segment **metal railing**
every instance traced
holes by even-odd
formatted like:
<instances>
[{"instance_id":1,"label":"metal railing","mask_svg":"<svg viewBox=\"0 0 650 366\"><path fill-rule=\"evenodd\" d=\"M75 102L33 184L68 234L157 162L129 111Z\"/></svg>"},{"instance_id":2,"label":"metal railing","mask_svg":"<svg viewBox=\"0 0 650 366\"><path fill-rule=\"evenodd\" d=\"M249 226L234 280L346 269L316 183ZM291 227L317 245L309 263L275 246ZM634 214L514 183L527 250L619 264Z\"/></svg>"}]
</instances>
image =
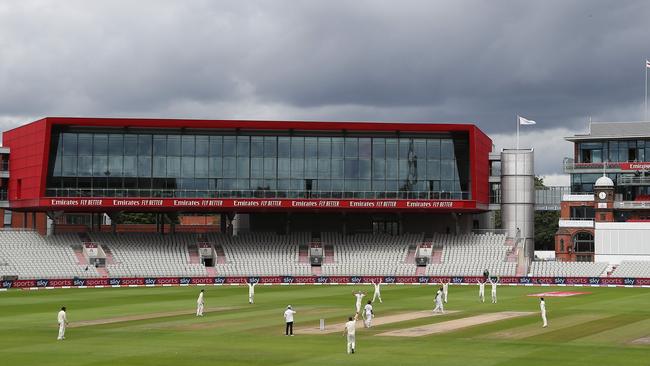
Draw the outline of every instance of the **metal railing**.
<instances>
[{"instance_id":1,"label":"metal railing","mask_svg":"<svg viewBox=\"0 0 650 366\"><path fill-rule=\"evenodd\" d=\"M471 196L467 191L450 192L440 191L323 191L288 190L166 190L144 189L94 189L48 188L45 193L49 197L142 197L169 198L277 198L300 199L398 199L469 200Z\"/></svg>"},{"instance_id":2,"label":"metal railing","mask_svg":"<svg viewBox=\"0 0 650 366\"><path fill-rule=\"evenodd\" d=\"M598 169L602 170L603 168L617 170L621 170L621 162L612 162L580 163L576 163L574 158L565 157L563 161L563 169L565 173L569 173L573 172L577 170L591 170Z\"/></svg>"},{"instance_id":3,"label":"metal railing","mask_svg":"<svg viewBox=\"0 0 650 366\"><path fill-rule=\"evenodd\" d=\"M646 176L635 176L629 175L627 176L619 176L617 179L617 184L620 185L650 185L650 177Z\"/></svg>"}]
</instances>

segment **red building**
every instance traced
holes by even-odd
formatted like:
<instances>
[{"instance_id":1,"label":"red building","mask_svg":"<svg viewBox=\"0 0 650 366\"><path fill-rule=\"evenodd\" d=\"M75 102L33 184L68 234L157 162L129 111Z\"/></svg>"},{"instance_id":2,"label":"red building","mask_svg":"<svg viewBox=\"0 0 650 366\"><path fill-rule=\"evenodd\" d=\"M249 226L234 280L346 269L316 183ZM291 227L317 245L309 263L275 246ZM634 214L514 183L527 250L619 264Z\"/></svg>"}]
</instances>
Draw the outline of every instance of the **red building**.
<instances>
[{"instance_id":1,"label":"red building","mask_svg":"<svg viewBox=\"0 0 650 366\"><path fill-rule=\"evenodd\" d=\"M98 225L104 214L112 217L121 212L208 212L222 215L224 228L236 220L236 214L246 215L246 229L262 230L272 222L277 226L305 225L317 215L323 226L347 225L356 230L389 230L408 231L412 225L426 226L431 224L430 214L445 217L442 230L463 230L481 225L480 215L488 210L490 185L488 156L492 149L491 139L473 124L452 124L265 121L105 118L56 118L42 119L3 133L3 146L9 149L8 179L2 181L12 214L12 227L34 227L44 234L48 225L45 214L59 223L69 214L90 214L90 222ZM412 218L407 224L403 219L406 215Z\"/></svg>"}]
</instances>

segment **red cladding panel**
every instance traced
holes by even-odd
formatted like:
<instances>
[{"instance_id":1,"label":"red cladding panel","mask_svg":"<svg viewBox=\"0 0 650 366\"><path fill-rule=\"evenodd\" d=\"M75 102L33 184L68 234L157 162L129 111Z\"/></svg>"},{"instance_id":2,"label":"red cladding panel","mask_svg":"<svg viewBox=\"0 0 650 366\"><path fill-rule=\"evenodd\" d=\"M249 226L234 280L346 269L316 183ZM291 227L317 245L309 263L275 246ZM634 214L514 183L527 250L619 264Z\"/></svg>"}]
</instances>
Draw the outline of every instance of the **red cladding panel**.
<instances>
[{"instance_id":1,"label":"red cladding panel","mask_svg":"<svg viewBox=\"0 0 650 366\"><path fill-rule=\"evenodd\" d=\"M9 201L15 200L36 199L44 195L44 191L49 143L49 127L46 119L40 120L3 133L3 146L10 147L10 157L9 162L10 174L8 192Z\"/></svg>"},{"instance_id":2,"label":"red cladding panel","mask_svg":"<svg viewBox=\"0 0 650 366\"><path fill-rule=\"evenodd\" d=\"M478 202L476 203L489 204L489 154L492 150L492 140L484 133L479 129L472 125L473 129L470 139L470 159L472 182L472 198Z\"/></svg>"}]
</instances>

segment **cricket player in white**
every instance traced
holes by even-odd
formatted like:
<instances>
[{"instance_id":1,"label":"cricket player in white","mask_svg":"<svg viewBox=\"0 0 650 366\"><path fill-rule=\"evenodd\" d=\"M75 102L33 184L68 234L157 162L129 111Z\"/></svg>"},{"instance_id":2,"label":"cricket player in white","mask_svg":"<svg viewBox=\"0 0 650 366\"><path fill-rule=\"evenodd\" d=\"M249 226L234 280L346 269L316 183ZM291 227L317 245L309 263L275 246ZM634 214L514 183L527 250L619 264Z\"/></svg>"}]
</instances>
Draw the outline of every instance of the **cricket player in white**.
<instances>
[{"instance_id":1,"label":"cricket player in white","mask_svg":"<svg viewBox=\"0 0 650 366\"><path fill-rule=\"evenodd\" d=\"M381 281L377 283L376 284L373 280L372 283L374 287L374 292L372 302L375 302L377 298L379 299L380 303L384 303L383 302L381 298L380 289Z\"/></svg>"},{"instance_id":2,"label":"cricket player in white","mask_svg":"<svg viewBox=\"0 0 650 366\"><path fill-rule=\"evenodd\" d=\"M548 326L546 314L545 301L543 297L541 297L540 300L540 305L541 315L543 322L543 326L544 328Z\"/></svg>"},{"instance_id":3,"label":"cricket player in white","mask_svg":"<svg viewBox=\"0 0 650 366\"><path fill-rule=\"evenodd\" d=\"M495 304L497 303L497 286L499 282L500 281L498 276L494 282L490 277L489 280L490 284L491 282L491 295L492 303Z\"/></svg>"},{"instance_id":4,"label":"cricket player in white","mask_svg":"<svg viewBox=\"0 0 650 366\"><path fill-rule=\"evenodd\" d=\"M66 327L68 324L66 312L66 308L65 306L61 308L62 309L58 312L57 319L59 327L58 337L57 340L64 340L65 338L65 333Z\"/></svg>"},{"instance_id":5,"label":"cricket player in white","mask_svg":"<svg viewBox=\"0 0 650 366\"><path fill-rule=\"evenodd\" d=\"M448 287L450 282L448 281L446 282L442 282L443 295L444 299L444 303L447 303L448 295Z\"/></svg>"},{"instance_id":6,"label":"cricket player in white","mask_svg":"<svg viewBox=\"0 0 650 366\"><path fill-rule=\"evenodd\" d=\"M444 314L443 297L443 289L441 288L437 291L435 299L435 307L433 311L435 314L435 312L439 312Z\"/></svg>"},{"instance_id":7,"label":"cricket player in white","mask_svg":"<svg viewBox=\"0 0 650 366\"><path fill-rule=\"evenodd\" d=\"M253 304L254 302L254 293L255 293L254 289L257 282L252 282L254 283L248 282L247 282L249 289L248 296L249 300L249 304Z\"/></svg>"},{"instance_id":8,"label":"cricket player in white","mask_svg":"<svg viewBox=\"0 0 650 366\"><path fill-rule=\"evenodd\" d=\"M199 294L197 301L197 305L196 316L203 316L204 308L204 290L202 289Z\"/></svg>"},{"instance_id":9,"label":"cricket player in white","mask_svg":"<svg viewBox=\"0 0 650 366\"><path fill-rule=\"evenodd\" d=\"M361 303L364 296L365 298L366 293L365 292L357 291L358 292L353 292L353 294L356 298L355 309L356 307L356 313L359 314L361 309Z\"/></svg>"},{"instance_id":10,"label":"cricket player in white","mask_svg":"<svg viewBox=\"0 0 650 366\"><path fill-rule=\"evenodd\" d=\"M482 302L484 302L484 298L485 286L486 281L483 281L477 280L477 282L479 286L479 300Z\"/></svg>"},{"instance_id":11,"label":"cricket player in white","mask_svg":"<svg viewBox=\"0 0 650 366\"><path fill-rule=\"evenodd\" d=\"M347 322L345 324L344 336L347 336L347 352L348 354L353 353L355 353L355 345L356 347L355 340L356 321L354 317L349 317Z\"/></svg>"},{"instance_id":12,"label":"cricket player in white","mask_svg":"<svg viewBox=\"0 0 650 366\"><path fill-rule=\"evenodd\" d=\"M366 328L370 328L372 319L374 316L372 301L368 301L364 308L364 325Z\"/></svg>"},{"instance_id":13,"label":"cricket player in white","mask_svg":"<svg viewBox=\"0 0 650 366\"><path fill-rule=\"evenodd\" d=\"M285 330L285 336L293 336L293 324L294 320L293 316L297 312L292 309L291 305L288 305L286 311L285 309L284 316L286 325Z\"/></svg>"}]
</instances>

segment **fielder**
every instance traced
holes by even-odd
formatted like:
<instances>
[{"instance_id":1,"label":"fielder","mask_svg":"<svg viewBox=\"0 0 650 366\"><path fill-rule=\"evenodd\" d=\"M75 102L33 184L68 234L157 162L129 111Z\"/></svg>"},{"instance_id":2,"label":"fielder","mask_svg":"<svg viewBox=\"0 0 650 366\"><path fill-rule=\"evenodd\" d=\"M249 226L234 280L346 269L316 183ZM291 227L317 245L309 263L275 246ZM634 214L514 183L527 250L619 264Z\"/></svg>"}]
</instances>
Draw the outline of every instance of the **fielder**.
<instances>
[{"instance_id":1,"label":"fielder","mask_svg":"<svg viewBox=\"0 0 650 366\"><path fill-rule=\"evenodd\" d=\"M483 281L477 280L477 282L479 286L479 301L483 302L484 303L485 298L484 300L485 285L486 281Z\"/></svg>"},{"instance_id":2,"label":"fielder","mask_svg":"<svg viewBox=\"0 0 650 366\"><path fill-rule=\"evenodd\" d=\"M356 302L355 305L356 313L359 314L361 309L361 303L364 296L365 298L366 294L365 292L357 291L358 292L353 292L353 296L357 297L356 298Z\"/></svg>"},{"instance_id":3,"label":"fielder","mask_svg":"<svg viewBox=\"0 0 650 366\"><path fill-rule=\"evenodd\" d=\"M443 295L443 291L442 287L437 291L435 299L435 307L433 310L434 313L439 312L444 314Z\"/></svg>"},{"instance_id":4,"label":"fielder","mask_svg":"<svg viewBox=\"0 0 650 366\"><path fill-rule=\"evenodd\" d=\"M450 282L448 281L446 282L442 282L443 295L444 299L444 303L447 303L448 295L448 290L449 284Z\"/></svg>"},{"instance_id":5,"label":"fielder","mask_svg":"<svg viewBox=\"0 0 650 366\"><path fill-rule=\"evenodd\" d=\"M380 292L381 281L377 283L376 283L373 281L371 281L374 287L374 292L372 302L375 302L378 297L380 303L383 303Z\"/></svg>"},{"instance_id":6,"label":"fielder","mask_svg":"<svg viewBox=\"0 0 650 366\"><path fill-rule=\"evenodd\" d=\"M548 326L546 314L545 301L543 297L541 297L540 300L540 305L541 315L543 322L543 327L545 328Z\"/></svg>"},{"instance_id":7,"label":"fielder","mask_svg":"<svg viewBox=\"0 0 650 366\"><path fill-rule=\"evenodd\" d=\"M287 308L284 313L285 323L286 323L285 330L285 336L293 336L293 324L294 320L293 317L296 312L292 309L291 305L288 305Z\"/></svg>"},{"instance_id":8,"label":"fielder","mask_svg":"<svg viewBox=\"0 0 650 366\"><path fill-rule=\"evenodd\" d=\"M64 340L65 338L65 333L66 327L68 324L66 312L66 308L64 305L58 313L57 317L59 328L58 336L57 340Z\"/></svg>"},{"instance_id":9,"label":"fielder","mask_svg":"<svg viewBox=\"0 0 650 366\"><path fill-rule=\"evenodd\" d=\"M197 301L197 305L196 316L203 316L204 308L204 290L202 289L199 294Z\"/></svg>"},{"instance_id":10,"label":"fielder","mask_svg":"<svg viewBox=\"0 0 650 366\"><path fill-rule=\"evenodd\" d=\"M364 309L364 326L367 328L371 328L371 323L373 317L374 319L374 314L373 310L372 301L369 300L365 306Z\"/></svg>"},{"instance_id":11,"label":"fielder","mask_svg":"<svg viewBox=\"0 0 650 366\"><path fill-rule=\"evenodd\" d=\"M497 276L496 281L494 281L490 278L489 277L489 281L491 284L491 295L492 303L495 304L497 303L497 286L500 280Z\"/></svg>"},{"instance_id":12,"label":"fielder","mask_svg":"<svg viewBox=\"0 0 650 366\"><path fill-rule=\"evenodd\" d=\"M258 282L255 282L251 283L247 281L246 283L248 284L249 290L248 292L249 304L253 304L254 303L254 299L255 291L254 289L257 283Z\"/></svg>"},{"instance_id":13,"label":"fielder","mask_svg":"<svg viewBox=\"0 0 650 366\"><path fill-rule=\"evenodd\" d=\"M347 334L347 352L348 354L353 353L355 353L355 345L356 347L355 340L356 321L354 317L349 317L347 322L345 324L345 329L343 335L346 336Z\"/></svg>"}]
</instances>

